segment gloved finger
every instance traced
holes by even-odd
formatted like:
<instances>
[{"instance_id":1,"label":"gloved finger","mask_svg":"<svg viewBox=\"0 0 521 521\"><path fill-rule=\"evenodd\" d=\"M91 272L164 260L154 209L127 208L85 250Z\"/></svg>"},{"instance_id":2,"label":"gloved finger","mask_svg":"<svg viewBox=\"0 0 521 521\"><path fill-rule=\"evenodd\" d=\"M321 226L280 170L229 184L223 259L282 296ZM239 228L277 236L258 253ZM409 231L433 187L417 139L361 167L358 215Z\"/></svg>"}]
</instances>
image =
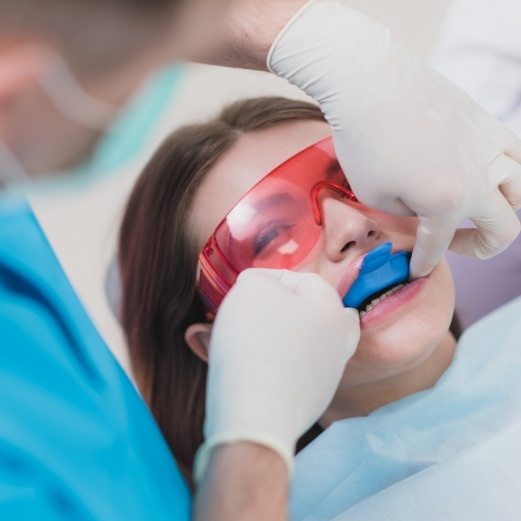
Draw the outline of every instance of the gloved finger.
<instances>
[{"instance_id":1,"label":"gloved finger","mask_svg":"<svg viewBox=\"0 0 521 521\"><path fill-rule=\"evenodd\" d=\"M342 344L344 351L344 366L348 363L350 359L354 354L358 346L361 334L359 314L358 310L350 308L344 308L340 311L339 320L343 320L343 331L345 331L345 340ZM328 345L324 343L324 348L327 349Z\"/></svg>"},{"instance_id":2,"label":"gloved finger","mask_svg":"<svg viewBox=\"0 0 521 521\"><path fill-rule=\"evenodd\" d=\"M472 222L476 225L476 229L461 229L457 231L450 245L451 251L464 255L481 259L487 259L503 251L519 234L521 227L520 221L515 212L499 191L493 195L484 214L477 218L473 218Z\"/></svg>"},{"instance_id":3,"label":"gloved finger","mask_svg":"<svg viewBox=\"0 0 521 521\"><path fill-rule=\"evenodd\" d=\"M514 210L517 210L521 208L521 164L514 159L505 154L501 154L495 159L490 168L490 174L493 179L499 179L499 187L502 193Z\"/></svg>"},{"instance_id":4,"label":"gloved finger","mask_svg":"<svg viewBox=\"0 0 521 521\"><path fill-rule=\"evenodd\" d=\"M317 301L319 300L323 303L325 299L343 306L341 303L341 299L334 287L322 277L315 273L308 273L288 272L281 277L281 281L284 285L292 290L294 294L302 298L311 299Z\"/></svg>"},{"instance_id":5,"label":"gloved finger","mask_svg":"<svg viewBox=\"0 0 521 521\"><path fill-rule=\"evenodd\" d=\"M268 280L279 281L287 273L289 273L288 270L282 269L258 268L248 268L240 273L237 278L237 282L241 282L258 279L263 280Z\"/></svg>"},{"instance_id":6,"label":"gloved finger","mask_svg":"<svg viewBox=\"0 0 521 521\"><path fill-rule=\"evenodd\" d=\"M358 344L360 337L360 321L359 314L358 310L351 308L344 308L342 312L347 323L348 339L348 344L352 346L354 350Z\"/></svg>"},{"instance_id":7,"label":"gloved finger","mask_svg":"<svg viewBox=\"0 0 521 521\"><path fill-rule=\"evenodd\" d=\"M277 282L290 292L306 297L315 298L319 295L325 297L332 295L339 299L340 298L332 285L319 275L311 272L299 272L283 269L251 268L244 271L239 275L238 280L245 281L245 280L260 277L264 277L264 283Z\"/></svg>"},{"instance_id":8,"label":"gloved finger","mask_svg":"<svg viewBox=\"0 0 521 521\"><path fill-rule=\"evenodd\" d=\"M266 283L271 280L276 281L281 284L284 288L293 293L297 292L297 291L303 282L311 278L312 280L311 284L322 284L326 282L321 277L314 273L301 272L297 272L284 269L252 268L241 273L239 277L244 279L243 273L249 278L254 277L267 277Z\"/></svg>"},{"instance_id":9,"label":"gloved finger","mask_svg":"<svg viewBox=\"0 0 521 521\"><path fill-rule=\"evenodd\" d=\"M453 237L456 227L456 221L450 216L447 218L439 217L420 217L417 229L416 242L412 254L410 265L410 274L413 279L428 275L442 259Z\"/></svg>"},{"instance_id":10,"label":"gloved finger","mask_svg":"<svg viewBox=\"0 0 521 521\"><path fill-rule=\"evenodd\" d=\"M506 155L510 157L516 161L521 164L521 140L520 136L516 134L513 130L500 123L500 131L504 139L505 145Z\"/></svg>"}]
</instances>

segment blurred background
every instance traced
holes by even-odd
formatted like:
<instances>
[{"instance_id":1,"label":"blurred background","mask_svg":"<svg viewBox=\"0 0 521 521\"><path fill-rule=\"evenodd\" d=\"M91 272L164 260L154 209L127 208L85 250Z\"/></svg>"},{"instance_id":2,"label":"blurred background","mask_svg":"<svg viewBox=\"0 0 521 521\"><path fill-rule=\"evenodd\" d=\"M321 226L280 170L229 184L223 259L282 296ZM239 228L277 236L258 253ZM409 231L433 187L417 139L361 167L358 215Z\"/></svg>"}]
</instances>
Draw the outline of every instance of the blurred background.
<instances>
[{"instance_id":1,"label":"blurred background","mask_svg":"<svg viewBox=\"0 0 521 521\"><path fill-rule=\"evenodd\" d=\"M156 147L169 132L187 122L203 118L219 109L226 102L240 97L273 94L295 97L304 97L301 92L284 81L266 73L244 71L197 65L181 65L159 74L150 80L136 96L135 101L117 123L114 130L101 145L89 168L96 175L88 180L79 173L72 182L53 184L37 190L31 196L32 205L73 285L102 335L124 367L128 369L129 365L120 328L106 298L105 289L111 283L107 273L115 254L117 231L124 204L135 178ZM398 39L420 55L429 58L441 28L450 0L349 0L352 6L387 25Z\"/></svg>"}]
</instances>

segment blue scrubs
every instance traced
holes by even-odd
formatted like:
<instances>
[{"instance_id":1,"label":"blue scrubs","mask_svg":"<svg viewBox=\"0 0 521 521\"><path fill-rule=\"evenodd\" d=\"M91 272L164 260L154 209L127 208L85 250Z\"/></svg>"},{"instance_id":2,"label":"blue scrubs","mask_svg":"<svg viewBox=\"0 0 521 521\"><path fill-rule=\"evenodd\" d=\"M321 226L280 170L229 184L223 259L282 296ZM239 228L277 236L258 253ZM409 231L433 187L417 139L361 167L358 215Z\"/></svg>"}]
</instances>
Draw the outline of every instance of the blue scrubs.
<instances>
[{"instance_id":1,"label":"blue scrubs","mask_svg":"<svg viewBox=\"0 0 521 521\"><path fill-rule=\"evenodd\" d=\"M190 495L170 452L151 414L99 335L76 296L30 208L24 200L1 204L0 213L0 519L5 520L175 520L190 519Z\"/></svg>"}]
</instances>

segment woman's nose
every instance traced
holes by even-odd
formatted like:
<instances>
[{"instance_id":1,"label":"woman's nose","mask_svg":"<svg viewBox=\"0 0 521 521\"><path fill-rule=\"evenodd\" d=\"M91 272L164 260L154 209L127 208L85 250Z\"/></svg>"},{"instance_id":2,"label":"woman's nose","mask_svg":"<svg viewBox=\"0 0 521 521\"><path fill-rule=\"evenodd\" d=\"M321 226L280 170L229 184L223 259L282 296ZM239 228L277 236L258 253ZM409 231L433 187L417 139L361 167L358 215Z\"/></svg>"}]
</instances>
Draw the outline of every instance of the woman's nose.
<instances>
[{"instance_id":1,"label":"woman's nose","mask_svg":"<svg viewBox=\"0 0 521 521\"><path fill-rule=\"evenodd\" d=\"M363 253L371 249L378 244L381 233L380 225L356 207L347 203L342 199L332 196L322 198L321 205L321 212L325 237L325 247L328 258L334 262L338 262L355 253Z\"/></svg>"}]
</instances>

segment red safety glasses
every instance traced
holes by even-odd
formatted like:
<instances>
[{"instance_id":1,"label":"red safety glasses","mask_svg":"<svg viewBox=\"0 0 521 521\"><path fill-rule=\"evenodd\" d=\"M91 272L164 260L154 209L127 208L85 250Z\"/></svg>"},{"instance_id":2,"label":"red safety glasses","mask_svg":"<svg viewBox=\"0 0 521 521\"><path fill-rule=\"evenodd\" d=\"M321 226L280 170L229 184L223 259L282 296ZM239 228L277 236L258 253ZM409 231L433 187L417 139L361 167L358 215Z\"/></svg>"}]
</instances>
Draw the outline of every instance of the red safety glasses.
<instances>
[{"instance_id":1,"label":"red safety glasses","mask_svg":"<svg viewBox=\"0 0 521 521\"><path fill-rule=\"evenodd\" d=\"M239 201L217 227L205 245L199 257L200 269L198 283L198 290L209 312L210 317L214 315L221 302L236 280L241 271L250 268L295 269L312 250L322 235L322 218L320 204L320 195L323 190L332 190L353 202L357 201L337 160L330 137L301 151L270 172Z\"/></svg>"}]
</instances>

